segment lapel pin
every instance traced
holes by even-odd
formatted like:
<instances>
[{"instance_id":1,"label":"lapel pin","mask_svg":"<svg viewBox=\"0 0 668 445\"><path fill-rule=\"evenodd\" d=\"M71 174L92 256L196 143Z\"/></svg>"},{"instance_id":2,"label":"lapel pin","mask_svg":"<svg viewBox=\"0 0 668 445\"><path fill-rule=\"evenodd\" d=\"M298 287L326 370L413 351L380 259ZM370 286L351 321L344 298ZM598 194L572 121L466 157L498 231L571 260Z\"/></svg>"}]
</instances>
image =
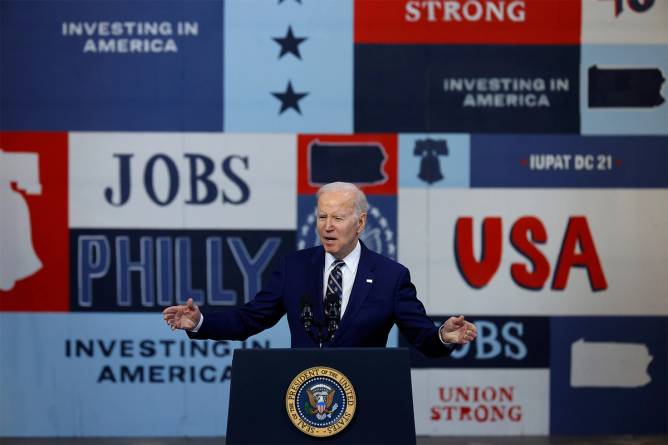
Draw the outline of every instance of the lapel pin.
<instances>
[{"instance_id":1,"label":"lapel pin","mask_svg":"<svg viewBox=\"0 0 668 445\"><path fill-rule=\"evenodd\" d=\"M366 281L368 283L373 283L373 279L367 278Z\"/></svg>"}]
</instances>

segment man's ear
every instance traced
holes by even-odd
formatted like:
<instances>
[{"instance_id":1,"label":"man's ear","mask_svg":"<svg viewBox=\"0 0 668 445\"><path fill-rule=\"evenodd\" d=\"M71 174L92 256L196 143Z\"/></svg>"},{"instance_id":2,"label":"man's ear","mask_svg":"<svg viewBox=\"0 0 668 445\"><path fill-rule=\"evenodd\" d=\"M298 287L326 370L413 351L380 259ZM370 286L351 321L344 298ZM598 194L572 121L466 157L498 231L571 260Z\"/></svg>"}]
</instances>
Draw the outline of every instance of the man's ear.
<instances>
[{"instance_id":1,"label":"man's ear","mask_svg":"<svg viewBox=\"0 0 668 445\"><path fill-rule=\"evenodd\" d=\"M361 213L358 222L358 226L357 233L358 235L361 234L365 227L366 223L367 214L365 213Z\"/></svg>"}]
</instances>

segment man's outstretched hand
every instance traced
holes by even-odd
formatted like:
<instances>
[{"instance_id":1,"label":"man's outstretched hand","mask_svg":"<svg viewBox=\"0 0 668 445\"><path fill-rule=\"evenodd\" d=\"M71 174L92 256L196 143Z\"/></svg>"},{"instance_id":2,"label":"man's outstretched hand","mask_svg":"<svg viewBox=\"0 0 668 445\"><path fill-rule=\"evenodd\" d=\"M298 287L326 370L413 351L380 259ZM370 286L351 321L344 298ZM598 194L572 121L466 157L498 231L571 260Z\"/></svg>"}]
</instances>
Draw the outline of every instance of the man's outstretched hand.
<instances>
[{"instance_id":1,"label":"man's outstretched hand","mask_svg":"<svg viewBox=\"0 0 668 445\"><path fill-rule=\"evenodd\" d=\"M191 297L187 301L186 305L180 305L167 307L163 311L163 317L166 322L171 328L173 330L177 329L190 330L196 327L199 322L201 315L201 313L197 305L193 301Z\"/></svg>"},{"instance_id":2,"label":"man's outstretched hand","mask_svg":"<svg viewBox=\"0 0 668 445\"><path fill-rule=\"evenodd\" d=\"M440 331L442 340L447 343L458 344L465 344L475 340L477 333L477 329L475 325L465 320L463 314L458 317L450 317L443 325Z\"/></svg>"}]
</instances>

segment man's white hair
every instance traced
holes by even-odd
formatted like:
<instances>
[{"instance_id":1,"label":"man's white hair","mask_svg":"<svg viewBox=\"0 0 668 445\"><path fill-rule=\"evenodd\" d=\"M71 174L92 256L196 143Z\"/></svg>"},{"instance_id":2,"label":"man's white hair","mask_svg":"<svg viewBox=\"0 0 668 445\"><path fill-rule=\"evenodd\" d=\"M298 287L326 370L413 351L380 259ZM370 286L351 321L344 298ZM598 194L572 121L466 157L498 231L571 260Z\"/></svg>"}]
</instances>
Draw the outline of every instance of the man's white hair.
<instances>
[{"instance_id":1,"label":"man's white hair","mask_svg":"<svg viewBox=\"0 0 668 445\"><path fill-rule=\"evenodd\" d=\"M324 192L343 192L352 193L354 197L354 205L356 216L358 216L363 213L367 213L369 205L365 194L354 184L346 182L335 182L322 185L316 194L317 201Z\"/></svg>"}]
</instances>

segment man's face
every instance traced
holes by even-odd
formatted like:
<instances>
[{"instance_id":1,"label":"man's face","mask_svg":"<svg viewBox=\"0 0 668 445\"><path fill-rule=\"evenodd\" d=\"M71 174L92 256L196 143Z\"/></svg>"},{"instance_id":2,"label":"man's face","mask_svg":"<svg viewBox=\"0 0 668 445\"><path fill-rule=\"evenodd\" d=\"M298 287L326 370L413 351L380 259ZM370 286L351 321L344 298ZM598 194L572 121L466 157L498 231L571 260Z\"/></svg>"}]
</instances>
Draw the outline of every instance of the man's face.
<instances>
[{"instance_id":1,"label":"man's face","mask_svg":"<svg viewBox=\"0 0 668 445\"><path fill-rule=\"evenodd\" d=\"M342 259L350 253L354 248L366 222L366 214L355 215L354 196L352 192L344 192L334 191L321 194L317 207L317 227L321 243L326 251L338 259Z\"/></svg>"}]
</instances>

